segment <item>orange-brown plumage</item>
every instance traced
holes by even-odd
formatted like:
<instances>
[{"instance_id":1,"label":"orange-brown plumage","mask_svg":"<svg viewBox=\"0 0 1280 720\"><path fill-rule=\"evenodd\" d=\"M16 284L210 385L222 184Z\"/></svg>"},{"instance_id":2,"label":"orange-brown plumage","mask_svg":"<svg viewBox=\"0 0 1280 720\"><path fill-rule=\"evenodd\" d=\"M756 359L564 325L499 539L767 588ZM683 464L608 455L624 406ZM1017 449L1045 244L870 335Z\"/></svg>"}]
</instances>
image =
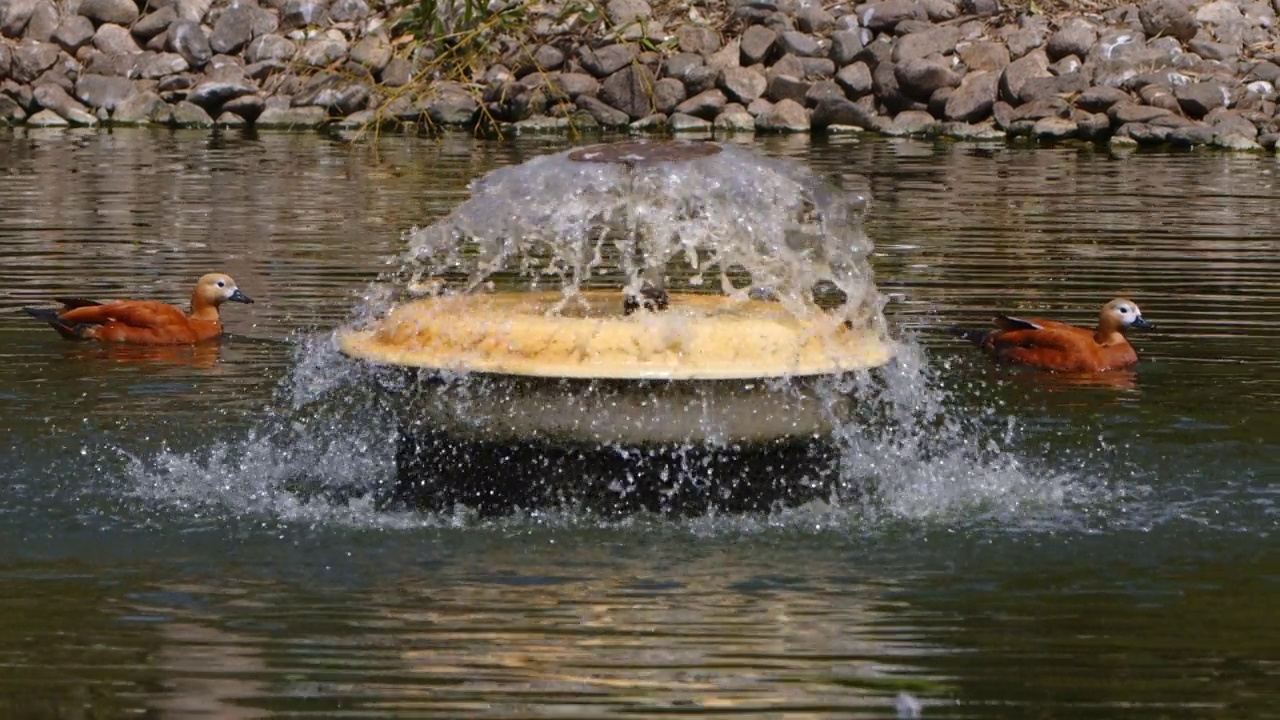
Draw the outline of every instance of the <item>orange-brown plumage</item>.
<instances>
[{"instance_id":1,"label":"orange-brown plumage","mask_svg":"<svg viewBox=\"0 0 1280 720\"><path fill-rule=\"evenodd\" d=\"M224 302L253 303L251 299L242 293L230 276L212 273L200 277L191 297L191 311L187 313L172 305L156 301L140 300L126 300L103 303L80 299L59 299L62 309L25 308L27 313L49 324L67 339L154 345L188 345L219 337L222 333L219 309Z\"/></svg>"},{"instance_id":2,"label":"orange-brown plumage","mask_svg":"<svg viewBox=\"0 0 1280 720\"><path fill-rule=\"evenodd\" d=\"M983 351L1002 362L1030 366L1052 371L1071 372L1097 372L1127 367L1137 363L1137 355L1123 333L1130 328L1151 328L1155 326L1143 318L1137 304L1119 297L1106 304L1100 313L1097 327L1092 330L1042 318L1020 318L1000 314L994 320L995 330L985 331L954 328L955 333L979 346Z\"/></svg>"}]
</instances>

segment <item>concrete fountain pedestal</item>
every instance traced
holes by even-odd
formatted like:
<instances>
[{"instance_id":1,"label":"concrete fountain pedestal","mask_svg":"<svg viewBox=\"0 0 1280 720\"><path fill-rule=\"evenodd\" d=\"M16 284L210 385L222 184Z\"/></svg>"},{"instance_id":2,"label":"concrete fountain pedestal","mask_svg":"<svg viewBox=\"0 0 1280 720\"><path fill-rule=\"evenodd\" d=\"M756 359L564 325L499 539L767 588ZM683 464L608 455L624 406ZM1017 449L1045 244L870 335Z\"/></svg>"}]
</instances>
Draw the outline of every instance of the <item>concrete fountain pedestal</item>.
<instances>
[{"instance_id":1,"label":"concrete fountain pedestal","mask_svg":"<svg viewBox=\"0 0 1280 720\"><path fill-rule=\"evenodd\" d=\"M753 511L828 494L838 475L838 450L832 435L857 411L828 381L885 364L892 357L875 308L867 307L866 244L832 250L822 205L803 184L792 188L797 207L764 207L765 217L794 216L770 228L753 221L750 198L732 198L751 209L736 215L721 196L734 165L698 169L699 162L721 160L720 145L632 142L578 149L552 158L563 168L605 168L585 179L594 192L534 209L509 207L512 222L503 222L503 191L521 187L520 177L480 181L470 203L421 235L415 258L423 268L408 285L428 289L424 296L400 298L364 326L343 331L337 339L344 354L382 368L400 426L396 481L390 500L444 511L460 504L487 514L565 503L607 513L646 510L662 512ZM813 285L832 283L846 301L840 308L820 307L813 301ZM692 273L717 272L721 291L709 291ZM672 267L684 263L682 287L671 288ZM554 290L539 289L550 275Z\"/></svg>"}]
</instances>

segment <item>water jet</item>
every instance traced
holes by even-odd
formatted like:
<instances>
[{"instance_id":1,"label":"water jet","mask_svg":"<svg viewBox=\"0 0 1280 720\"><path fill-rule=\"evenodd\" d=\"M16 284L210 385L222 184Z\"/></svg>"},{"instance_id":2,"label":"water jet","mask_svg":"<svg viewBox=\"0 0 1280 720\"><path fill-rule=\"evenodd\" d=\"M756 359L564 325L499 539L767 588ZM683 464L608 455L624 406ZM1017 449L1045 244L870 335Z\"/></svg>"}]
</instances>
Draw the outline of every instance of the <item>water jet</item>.
<instances>
[{"instance_id":1,"label":"water jet","mask_svg":"<svg viewBox=\"0 0 1280 720\"><path fill-rule=\"evenodd\" d=\"M800 166L715 142L630 141L574 149L494 171L473 184L471 197L443 219L411 234L409 256L365 321L338 333L341 352L377 367L400 428L394 501L443 510L459 503L488 514L564 502L612 513L640 509L665 512L752 511L829 494L839 478L838 430L852 421L858 409L831 381L887 364L892 355L867 258L872 246L860 227L866 196L844 191Z\"/></svg>"}]
</instances>

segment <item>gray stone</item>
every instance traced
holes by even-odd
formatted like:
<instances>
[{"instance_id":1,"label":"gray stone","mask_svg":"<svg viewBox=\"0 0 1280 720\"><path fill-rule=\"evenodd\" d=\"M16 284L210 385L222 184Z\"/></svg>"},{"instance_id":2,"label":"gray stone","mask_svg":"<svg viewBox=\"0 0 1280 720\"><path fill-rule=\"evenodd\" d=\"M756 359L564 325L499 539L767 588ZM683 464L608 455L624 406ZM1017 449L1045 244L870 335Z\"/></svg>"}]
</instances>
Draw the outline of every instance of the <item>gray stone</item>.
<instances>
[{"instance_id":1,"label":"gray stone","mask_svg":"<svg viewBox=\"0 0 1280 720\"><path fill-rule=\"evenodd\" d=\"M265 109L265 98L259 94L243 95L232 99L223 104L221 108L222 113L232 113L249 122L254 122Z\"/></svg>"},{"instance_id":2,"label":"gray stone","mask_svg":"<svg viewBox=\"0 0 1280 720\"><path fill-rule=\"evenodd\" d=\"M1255 124L1236 111L1224 110L1216 111L1210 115L1212 126L1219 135L1235 134L1252 139L1258 138L1258 130Z\"/></svg>"},{"instance_id":3,"label":"gray stone","mask_svg":"<svg viewBox=\"0 0 1280 720\"><path fill-rule=\"evenodd\" d=\"M402 87L412 82L413 74L412 64L405 58L393 57L379 75L381 83L389 87Z\"/></svg>"},{"instance_id":4,"label":"gray stone","mask_svg":"<svg viewBox=\"0 0 1280 720\"><path fill-rule=\"evenodd\" d=\"M713 126L715 130L731 133L746 132L755 132L755 117L739 105L734 104L729 106L719 115L714 119Z\"/></svg>"},{"instance_id":5,"label":"gray stone","mask_svg":"<svg viewBox=\"0 0 1280 720\"><path fill-rule=\"evenodd\" d=\"M62 21L54 32L52 39L66 52L71 55L75 55L76 51L88 44L93 39L95 32L92 22L88 18L78 15L69 15Z\"/></svg>"},{"instance_id":6,"label":"gray stone","mask_svg":"<svg viewBox=\"0 0 1280 720\"><path fill-rule=\"evenodd\" d=\"M605 8L606 14L612 23L619 26L624 25L652 17L653 13L652 9L646 0L609 0Z\"/></svg>"},{"instance_id":7,"label":"gray stone","mask_svg":"<svg viewBox=\"0 0 1280 720\"><path fill-rule=\"evenodd\" d=\"M1093 68L1085 68L1079 58L1074 55L1067 55L1054 62L1049 68L1050 73L1059 76L1078 73L1091 73Z\"/></svg>"},{"instance_id":8,"label":"gray stone","mask_svg":"<svg viewBox=\"0 0 1280 720\"><path fill-rule=\"evenodd\" d=\"M955 19L960 15L961 11L958 5L950 0L921 0L929 20L935 22L940 22Z\"/></svg>"},{"instance_id":9,"label":"gray stone","mask_svg":"<svg viewBox=\"0 0 1280 720\"><path fill-rule=\"evenodd\" d=\"M1049 117L1065 117L1070 115L1070 108L1064 100L1056 97L1051 97L1032 101L1019 106L1014 110L1013 117L1016 121L1034 121ZM1028 131L1032 129L1028 126Z\"/></svg>"},{"instance_id":10,"label":"gray stone","mask_svg":"<svg viewBox=\"0 0 1280 720\"><path fill-rule=\"evenodd\" d=\"M900 89L907 95L920 99L926 99L940 88L959 86L962 77L952 69L949 62L939 57L911 59L896 65L896 75Z\"/></svg>"},{"instance_id":11,"label":"gray stone","mask_svg":"<svg viewBox=\"0 0 1280 720\"><path fill-rule=\"evenodd\" d=\"M811 122L813 129L818 130L824 129L834 125L858 127L864 129L873 129L876 124L876 116L872 110L861 104L844 99L836 98L827 98L817 104L812 113Z\"/></svg>"},{"instance_id":12,"label":"gray stone","mask_svg":"<svg viewBox=\"0 0 1280 720\"><path fill-rule=\"evenodd\" d=\"M129 25L138 19L139 15L138 5L132 0L82 0L79 5L77 13L99 24L106 23L121 25Z\"/></svg>"},{"instance_id":13,"label":"gray stone","mask_svg":"<svg viewBox=\"0 0 1280 720\"><path fill-rule=\"evenodd\" d=\"M600 82L590 74L569 72L554 74L551 79L551 85L557 94L576 100L580 95L598 95L600 88ZM678 80L668 79L680 86L682 94L683 87Z\"/></svg>"},{"instance_id":14,"label":"gray stone","mask_svg":"<svg viewBox=\"0 0 1280 720\"><path fill-rule=\"evenodd\" d=\"M1012 58L1020 58L1036 48L1040 48L1044 43L1045 37L1042 31L1030 28L1017 28L1010 26L1001 29L999 34Z\"/></svg>"},{"instance_id":15,"label":"gray stone","mask_svg":"<svg viewBox=\"0 0 1280 720\"><path fill-rule=\"evenodd\" d=\"M139 57L135 65L135 72L138 77L146 79L157 79L185 72L191 68L184 57L178 54L165 52L154 54L147 53Z\"/></svg>"},{"instance_id":16,"label":"gray stone","mask_svg":"<svg viewBox=\"0 0 1280 720\"><path fill-rule=\"evenodd\" d=\"M298 55L298 59L305 65L313 67L324 67L345 58L347 53L347 47L344 41L329 37L322 37L310 41L304 45Z\"/></svg>"},{"instance_id":17,"label":"gray stone","mask_svg":"<svg viewBox=\"0 0 1280 720\"><path fill-rule=\"evenodd\" d=\"M719 33L712 28L704 26L686 25L680 27L676 34L678 47L681 52L707 56L717 51L721 46L721 39Z\"/></svg>"},{"instance_id":18,"label":"gray stone","mask_svg":"<svg viewBox=\"0 0 1280 720\"><path fill-rule=\"evenodd\" d=\"M746 107L747 112L755 118L757 118L773 109L774 104L761 96Z\"/></svg>"},{"instance_id":19,"label":"gray stone","mask_svg":"<svg viewBox=\"0 0 1280 720\"><path fill-rule=\"evenodd\" d=\"M86 107L76 100L57 84L46 83L38 85L33 88L33 95L35 103L40 107L53 112L71 124L76 125L97 125L97 119Z\"/></svg>"},{"instance_id":20,"label":"gray stone","mask_svg":"<svg viewBox=\"0 0 1280 720\"><path fill-rule=\"evenodd\" d=\"M65 118L50 110L45 109L35 113L26 119L26 124L33 127L65 127L70 124Z\"/></svg>"},{"instance_id":21,"label":"gray stone","mask_svg":"<svg viewBox=\"0 0 1280 720\"><path fill-rule=\"evenodd\" d=\"M1202 118L1215 108L1228 106L1230 95L1226 87L1220 82L1216 80L1208 80L1174 88L1174 94L1182 110L1189 116L1197 119Z\"/></svg>"},{"instance_id":22,"label":"gray stone","mask_svg":"<svg viewBox=\"0 0 1280 720\"><path fill-rule=\"evenodd\" d=\"M600 126L610 128L626 126L630 123L630 118L626 113L611 107L606 103L593 96L587 95L580 95L576 101L576 105L591 116Z\"/></svg>"},{"instance_id":23,"label":"gray stone","mask_svg":"<svg viewBox=\"0 0 1280 720\"><path fill-rule=\"evenodd\" d=\"M279 35L273 34L265 34L253 39L249 44L245 54L245 59L250 63L258 63L270 60L288 61L292 59L298 50L295 43ZM360 48L360 43L352 51L352 59L356 59L356 48ZM363 43L376 36L371 36L360 42Z\"/></svg>"},{"instance_id":24,"label":"gray stone","mask_svg":"<svg viewBox=\"0 0 1280 720\"><path fill-rule=\"evenodd\" d=\"M329 9L330 18L335 22L344 23L353 23L361 21L370 16L371 12L369 5L363 0L336 0Z\"/></svg>"},{"instance_id":25,"label":"gray stone","mask_svg":"<svg viewBox=\"0 0 1280 720\"><path fill-rule=\"evenodd\" d=\"M709 120L713 120L728 104L728 100L723 92L717 89L711 89L689 98L675 107L676 112Z\"/></svg>"},{"instance_id":26,"label":"gray stone","mask_svg":"<svg viewBox=\"0 0 1280 720\"><path fill-rule=\"evenodd\" d=\"M806 95L811 87L811 83L789 75L774 75L768 82L765 94L766 98L775 103L783 99L791 99L804 104Z\"/></svg>"},{"instance_id":27,"label":"gray stone","mask_svg":"<svg viewBox=\"0 0 1280 720\"><path fill-rule=\"evenodd\" d=\"M781 52L792 54L801 57L815 57L822 54L823 48L816 39L805 33L797 31L785 31L780 34L776 42L777 46Z\"/></svg>"},{"instance_id":28,"label":"gray stone","mask_svg":"<svg viewBox=\"0 0 1280 720\"><path fill-rule=\"evenodd\" d=\"M513 56L509 59L514 77L521 78L536 73L554 72L560 70L564 65L566 59L563 52L551 45L542 44L535 47L531 51L527 49Z\"/></svg>"},{"instance_id":29,"label":"gray stone","mask_svg":"<svg viewBox=\"0 0 1280 720\"><path fill-rule=\"evenodd\" d=\"M167 50L181 55L192 68L202 68L213 57L213 52L207 37L197 21L179 19L171 24L167 32Z\"/></svg>"},{"instance_id":30,"label":"gray stone","mask_svg":"<svg viewBox=\"0 0 1280 720\"><path fill-rule=\"evenodd\" d=\"M1059 30L1050 36L1046 48L1049 59L1055 61L1070 55L1085 57L1096 43L1098 39L1098 33L1092 24L1082 18L1071 18L1065 22Z\"/></svg>"},{"instance_id":31,"label":"gray stone","mask_svg":"<svg viewBox=\"0 0 1280 720\"><path fill-rule=\"evenodd\" d=\"M926 9L918 2L911 0L885 0L881 2L875 2L860 6L857 11L859 20L862 26L874 31L881 31L892 30L901 22L907 20L926 20L928 17Z\"/></svg>"},{"instance_id":32,"label":"gray stone","mask_svg":"<svg viewBox=\"0 0 1280 720\"><path fill-rule=\"evenodd\" d=\"M903 93L897 78L897 67L895 63L889 62L882 62L872 70L873 93L878 101L890 112L899 112L912 106L914 102Z\"/></svg>"},{"instance_id":33,"label":"gray stone","mask_svg":"<svg viewBox=\"0 0 1280 720\"><path fill-rule=\"evenodd\" d=\"M1031 134L1037 139L1053 141L1075 137L1078 131L1078 126L1075 121L1067 118L1052 116L1036 120L1033 126Z\"/></svg>"},{"instance_id":34,"label":"gray stone","mask_svg":"<svg viewBox=\"0 0 1280 720\"><path fill-rule=\"evenodd\" d=\"M314 105L324 108L332 115L344 116L362 110L368 105L371 94L369 87L364 83L336 75L318 75L310 80L304 90L293 97L292 102L294 106ZM453 124L468 124L469 120Z\"/></svg>"},{"instance_id":35,"label":"gray stone","mask_svg":"<svg viewBox=\"0 0 1280 720\"><path fill-rule=\"evenodd\" d=\"M683 84L679 80L672 78L664 78L659 80L654 84L653 93L654 108L660 113L669 114L688 97Z\"/></svg>"},{"instance_id":36,"label":"gray stone","mask_svg":"<svg viewBox=\"0 0 1280 720\"><path fill-rule=\"evenodd\" d=\"M157 121L163 124L179 128L206 128L214 126L213 119L202 107L186 101L180 101L169 108L169 114L167 118L162 116L157 118Z\"/></svg>"},{"instance_id":37,"label":"gray stone","mask_svg":"<svg viewBox=\"0 0 1280 720\"><path fill-rule=\"evenodd\" d=\"M801 32L816 34L825 34L835 26L836 20L833 14L817 3L802 5L794 14L796 26Z\"/></svg>"},{"instance_id":38,"label":"gray stone","mask_svg":"<svg viewBox=\"0 0 1280 720\"><path fill-rule=\"evenodd\" d=\"M941 133L941 124L928 113L923 111L909 110L897 114L887 126L878 126L878 129L886 135L899 137L908 136L922 136L935 135Z\"/></svg>"},{"instance_id":39,"label":"gray stone","mask_svg":"<svg viewBox=\"0 0 1280 720\"><path fill-rule=\"evenodd\" d=\"M9 77L12 66L12 52L8 43L0 42L0 82Z\"/></svg>"},{"instance_id":40,"label":"gray stone","mask_svg":"<svg viewBox=\"0 0 1280 720\"><path fill-rule=\"evenodd\" d=\"M760 25L752 25L742 34L739 44L740 64L749 66L765 62L773 51L778 39L778 33L771 29Z\"/></svg>"},{"instance_id":41,"label":"gray stone","mask_svg":"<svg viewBox=\"0 0 1280 720\"><path fill-rule=\"evenodd\" d=\"M1275 62L1267 61L1259 61L1250 67L1248 73L1245 77L1246 82L1257 80L1262 80L1271 83L1273 86L1280 85L1280 65Z\"/></svg>"},{"instance_id":42,"label":"gray stone","mask_svg":"<svg viewBox=\"0 0 1280 720\"><path fill-rule=\"evenodd\" d=\"M443 91L428 100L425 106L426 115L433 124L447 126L468 126L475 122L479 111L479 106L474 97L463 89L453 86L447 86Z\"/></svg>"},{"instance_id":43,"label":"gray stone","mask_svg":"<svg viewBox=\"0 0 1280 720\"><path fill-rule=\"evenodd\" d=\"M128 30L120 25L105 23L98 27L93 39L94 46L100 51L109 55L128 55L141 53L142 49L136 42Z\"/></svg>"},{"instance_id":44,"label":"gray stone","mask_svg":"<svg viewBox=\"0 0 1280 720\"><path fill-rule=\"evenodd\" d=\"M1213 142L1215 135L1214 129L1203 123L1196 123L1189 125L1171 129L1167 139L1171 145L1184 146L1207 145Z\"/></svg>"},{"instance_id":45,"label":"gray stone","mask_svg":"<svg viewBox=\"0 0 1280 720\"><path fill-rule=\"evenodd\" d=\"M12 98L4 94L0 94L0 125L17 125L22 123L26 120L27 114L25 110Z\"/></svg>"},{"instance_id":46,"label":"gray stone","mask_svg":"<svg viewBox=\"0 0 1280 720\"><path fill-rule=\"evenodd\" d=\"M220 127L239 127L247 125L246 120L238 115L228 112L222 112L214 122L215 126Z\"/></svg>"},{"instance_id":47,"label":"gray stone","mask_svg":"<svg viewBox=\"0 0 1280 720\"><path fill-rule=\"evenodd\" d=\"M199 83L188 92L187 100L211 111L218 109L221 105L231 99L244 95L254 94L258 92L258 88L246 79L228 80L216 80L210 79Z\"/></svg>"},{"instance_id":48,"label":"gray stone","mask_svg":"<svg viewBox=\"0 0 1280 720\"><path fill-rule=\"evenodd\" d=\"M632 65L622 69L605 79L602 85L600 98L610 105L626 113L633 119L639 119L653 113L653 103L652 90L655 80L648 68L642 65Z\"/></svg>"},{"instance_id":49,"label":"gray stone","mask_svg":"<svg viewBox=\"0 0 1280 720\"><path fill-rule=\"evenodd\" d=\"M636 51L633 46L625 44L614 44L595 49L592 49L585 45L581 46L579 53L579 61L585 70L598 78L602 78L610 76L632 63L636 58Z\"/></svg>"},{"instance_id":50,"label":"gray stone","mask_svg":"<svg viewBox=\"0 0 1280 720\"><path fill-rule=\"evenodd\" d=\"M899 39L893 52L892 58L894 62L902 63L908 60L924 58L930 55L943 55L953 53L960 38L960 30L953 26L940 26L909 34Z\"/></svg>"},{"instance_id":51,"label":"gray stone","mask_svg":"<svg viewBox=\"0 0 1280 720\"><path fill-rule=\"evenodd\" d=\"M352 46L349 55L351 59L376 73L381 72L392 59L392 47L386 36L380 33L376 33L366 36ZM262 37L277 37L268 35Z\"/></svg>"},{"instance_id":52,"label":"gray stone","mask_svg":"<svg viewBox=\"0 0 1280 720\"><path fill-rule=\"evenodd\" d=\"M1260 151L1262 148L1255 140L1236 134L1229 134L1225 135L1217 134L1214 138L1213 144L1218 147L1235 151L1246 152Z\"/></svg>"},{"instance_id":53,"label":"gray stone","mask_svg":"<svg viewBox=\"0 0 1280 720\"><path fill-rule=\"evenodd\" d=\"M995 71L979 71L967 75L947 100L944 107L944 117L951 120L969 123L980 121L990 115L998 94L999 77Z\"/></svg>"},{"instance_id":54,"label":"gray stone","mask_svg":"<svg viewBox=\"0 0 1280 720\"><path fill-rule=\"evenodd\" d=\"M863 62L857 62L841 69L836 75L836 80L842 87L849 98L855 98L866 94L872 90L872 74L870 68Z\"/></svg>"},{"instance_id":55,"label":"gray stone","mask_svg":"<svg viewBox=\"0 0 1280 720\"><path fill-rule=\"evenodd\" d=\"M1129 101L1133 100L1127 93L1117 88L1095 86L1085 90L1075 98L1074 103L1077 107L1092 113L1104 113L1113 105L1119 102Z\"/></svg>"},{"instance_id":56,"label":"gray stone","mask_svg":"<svg viewBox=\"0 0 1280 720\"><path fill-rule=\"evenodd\" d=\"M700 118L690 115L676 113L668 117L667 124L667 128L673 133L679 134L686 133L709 133L712 129L712 123Z\"/></svg>"},{"instance_id":57,"label":"gray stone","mask_svg":"<svg viewBox=\"0 0 1280 720\"><path fill-rule=\"evenodd\" d=\"M81 74L75 85L75 97L88 106L94 108L102 108L112 112L125 100L135 94L134 82L126 78L100 75L96 74Z\"/></svg>"},{"instance_id":58,"label":"gray stone","mask_svg":"<svg viewBox=\"0 0 1280 720\"><path fill-rule=\"evenodd\" d=\"M1242 45L1231 43L1231 44L1212 41L1199 36L1188 42L1188 49L1205 59L1219 61L1231 59L1238 57L1242 49Z\"/></svg>"},{"instance_id":59,"label":"gray stone","mask_svg":"<svg viewBox=\"0 0 1280 720\"><path fill-rule=\"evenodd\" d=\"M21 37L37 7L39 0L6 0L0 6L0 35L13 38Z\"/></svg>"},{"instance_id":60,"label":"gray stone","mask_svg":"<svg viewBox=\"0 0 1280 720\"><path fill-rule=\"evenodd\" d=\"M1172 114L1169 110L1143 105L1130 101L1120 101L1108 108L1107 113L1113 125L1120 126L1131 124L1147 124L1153 119Z\"/></svg>"},{"instance_id":61,"label":"gray stone","mask_svg":"<svg viewBox=\"0 0 1280 720\"><path fill-rule=\"evenodd\" d=\"M1157 108L1162 108L1179 114L1183 112L1179 102L1173 93L1172 89L1166 86L1153 84L1149 84L1141 88L1139 96L1143 104Z\"/></svg>"},{"instance_id":62,"label":"gray stone","mask_svg":"<svg viewBox=\"0 0 1280 720\"><path fill-rule=\"evenodd\" d=\"M328 19L328 4L322 0L286 0L280 10L280 29L286 32L294 29L320 25Z\"/></svg>"},{"instance_id":63,"label":"gray stone","mask_svg":"<svg viewBox=\"0 0 1280 720\"><path fill-rule=\"evenodd\" d=\"M800 104L791 100L783 100L756 118L756 127L758 131L773 132L794 132L799 133L808 132L811 127L809 112Z\"/></svg>"},{"instance_id":64,"label":"gray stone","mask_svg":"<svg viewBox=\"0 0 1280 720\"><path fill-rule=\"evenodd\" d=\"M166 31L172 23L178 19L177 13L172 5L166 5L140 18L130 29L134 36L144 41L148 40Z\"/></svg>"},{"instance_id":65,"label":"gray stone","mask_svg":"<svg viewBox=\"0 0 1280 720\"><path fill-rule=\"evenodd\" d=\"M1000 96L1011 102L1022 102L1021 92L1024 85L1031 79L1041 77L1050 77L1048 70L1049 64L1047 54L1042 50L1035 50L1013 61L1003 70L1000 80Z\"/></svg>"},{"instance_id":66,"label":"gray stone","mask_svg":"<svg viewBox=\"0 0 1280 720\"><path fill-rule=\"evenodd\" d=\"M57 62L59 55L59 47L53 44L30 41L23 41L12 49L10 76L14 81L24 84L30 84Z\"/></svg>"},{"instance_id":67,"label":"gray stone","mask_svg":"<svg viewBox=\"0 0 1280 720\"><path fill-rule=\"evenodd\" d=\"M149 123L163 112L167 112L167 106L163 99L155 92L148 90L142 90L127 97L116 106L111 117L113 123L129 125Z\"/></svg>"},{"instance_id":68,"label":"gray stone","mask_svg":"<svg viewBox=\"0 0 1280 720\"><path fill-rule=\"evenodd\" d=\"M777 61L766 70L766 78L769 79L777 75L787 75L797 78L805 78L806 76L804 65L800 58L793 55L785 55Z\"/></svg>"},{"instance_id":69,"label":"gray stone","mask_svg":"<svg viewBox=\"0 0 1280 720\"><path fill-rule=\"evenodd\" d=\"M222 12L217 21L209 38L210 46L215 52L230 54L239 52L255 38L276 31L278 22L273 14L253 5L233 5Z\"/></svg>"},{"instance_id":70,"label":"gray stone","mask_svg":"<svg viewBox=\"0 0 1280 720\"><path fill-rule=\"evenodd\" d=\"M1110 132L1110 120L1105 113L1092 113L1081 110L1076 110L1071 113L1071 119L1076 123L1078 136L1083 139L1092 140L1104 138Z\"/></svg>"},{"instance_id":71,"label":"gray stone","mask_svg":"<svg viewBox=\"0 0 1280 720\"><path fill-rule=\"evenodd\" d=\"M835 77L836 67L834 62L827 58L823 57L802 57L798 59L803 69L803 76L812 79L831 79Z\"/></svg>"},{"instance_id":72,"label":"gray stone","mask_svg":"<svg viewBox=\"0 0 1280 720\"><path fill-rule=\"evenodd\" d=\"M61 18L59 13L52 0L39 0L28 22L23 34L25 38L42 42L49 42L57 28Z\"/></svg>"},{"instance_id":73,"label":"gray stone","mask_svg":"<svg viewBox=\"0 0 1280 720\"><path fill-rule=\"evenodd\" d=\"M665 58L662 65L662 73L666 76L684 80L685 76L694 68L705 66L704 58L697 54L681 52Z\"/></svg>"},{"instance_id":74,"label":"gray stone","mask_svg":"<svg viewBox=\"0 0 1280 720\"><path fill-rule=\"evenodd\" d=\"M1031 78L1023 86L1019 96L1024 103L1048 97L1080 93L1089 88L1089 80L1083 73L1072 73L1067 75Z\"/></svg>"},{"instance_id":75,"label":"gray stone","mask_svg":"<svg viewBox=\"0 0 1280 720\"><path fill-rule=\"evenodd\" d=\"M734 67L723 69L718 82L718 86L730 100L745 105L762 95L766 90L768 82L762 74L751 68Z\"/></svg>"},{"instance_id":76,"label":"gray stone","mask_svg":"<svg viewBox=\"0 0 1280 720\"><path fill-rule=\"evenodd\" d=\"M957 44L956 53L962 63L971 71L1000 71L1010 63L1010 52L1005 46L999 43L990 41L976 41Z\"/></svg>"},{"instance_id":77,"label":"gray stone","mask_svg":"<svg viewBox=\"0 0 1280 720\"><path fill-rule=\"evenodd\" d=\"M177 0L171 4L175 9L178 20L189 20L197 22L202 22L212 7L213 0Z\"/></svg>"},{"instance_id":78,"label":"gray stone","mask_svg":"<svg viewBox=\"0 0 1280 720\"><path fill-rule=\"evenodd\" d=\"M836 65L842 68L854 62L857 57L864 47L861 31L856 30L842 30L831 34L831 48L829 57Z\"/></svg>"},{"instance_id":79,"label":"gray stone","mask_svg":"<svg viewBox=\"0 0 1280 720\"><path fill-rule=\"evenodd\" d=\"M832 80L822 80L812 84L808 91L803 98L803 103L808 107L814 107L824 100L833 99L846 99L843 91L839 84Z\"/></svg>"},{"instance_id":80,"label":"gray stone","mask_svg":"<svg viewBox=\"0 0 1280 720\"><path fill-rule=\"evenodd\" d=\"M1148 37L1169 36L1184 42L1191 40L1196 34L1198 27L1195 18L1190 11L1191 0L1151 0L1140 7L1139 17L1142 27Z\"/></svg>"}]
</instances>

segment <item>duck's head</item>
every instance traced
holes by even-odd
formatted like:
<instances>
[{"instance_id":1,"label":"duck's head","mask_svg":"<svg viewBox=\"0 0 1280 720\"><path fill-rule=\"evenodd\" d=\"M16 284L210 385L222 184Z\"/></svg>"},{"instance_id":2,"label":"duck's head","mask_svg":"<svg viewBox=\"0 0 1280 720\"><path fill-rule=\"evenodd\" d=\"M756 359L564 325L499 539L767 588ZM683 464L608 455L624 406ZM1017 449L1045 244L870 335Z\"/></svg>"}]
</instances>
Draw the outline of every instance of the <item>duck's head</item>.
<instances>
[{"instance_id":1,"label":"duck's head","mask_svg":"<svg viewBox=\"0 0 1280 720\"><path fill-rule=\"evenodd\" d=\"M1116 298L1105 305L1100 312L1099 323L1101 327L1108 327L1122 332L1130 328L1149 329L1154 329L1156 325L1143 318L1139 306L1132 301L1124 298Z\"/></svg>"},{"instance_id":2,"label":"duck's head","mask_svg":"<svg viewBox=\"0 0 1280 720\"><path fill-rule=\"evenodd\" d=\"M235 282L230 276L219 273L211 273L202 276L198 281L194 294L202 303L216 307L226 302L253 303L254 301L239 290Z\"/></svg>"}]
</instances>

